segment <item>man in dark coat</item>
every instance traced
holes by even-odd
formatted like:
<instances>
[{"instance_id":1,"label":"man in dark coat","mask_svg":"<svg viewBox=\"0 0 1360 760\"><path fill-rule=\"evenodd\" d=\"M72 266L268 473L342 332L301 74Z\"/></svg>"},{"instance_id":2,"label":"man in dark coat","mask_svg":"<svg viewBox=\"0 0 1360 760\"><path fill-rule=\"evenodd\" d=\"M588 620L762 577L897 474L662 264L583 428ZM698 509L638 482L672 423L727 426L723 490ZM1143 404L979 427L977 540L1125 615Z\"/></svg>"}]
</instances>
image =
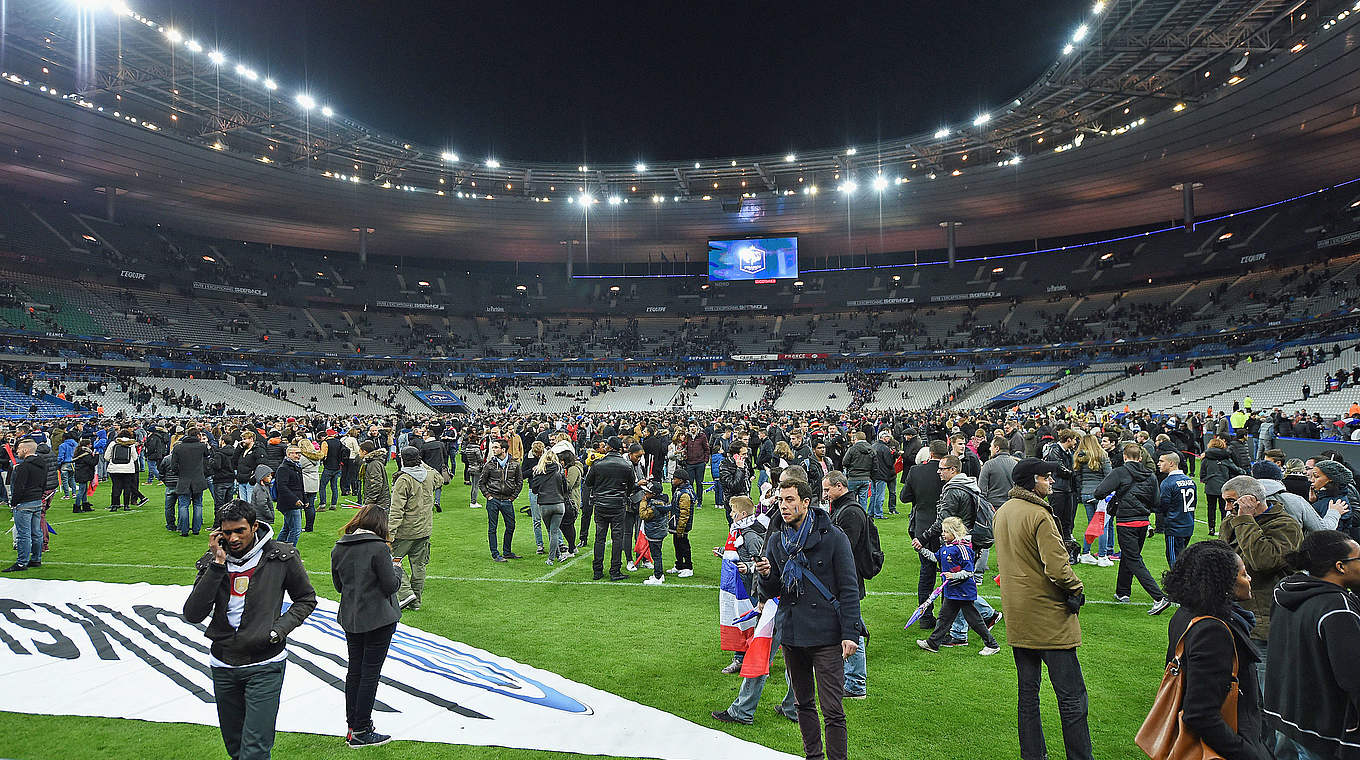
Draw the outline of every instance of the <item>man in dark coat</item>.
<instances>
[{"instance_id":1,"label":"man in dark coat","mask_svg":"<svg viewBox=\"0 0 1360 760\"><path fill-rule=\"evenodd\" d=\"M780 628L787 669L797 705L798 720L806 756L840 760L848 758L848 734L842 704L844 689L844 662L857 653L863 629L860 617L859 587L852 548L844 533L833 525L829 514L811 507L811 489L805 481L789 480L779 485L780 529L767 543L766 556L755 563L764 597L781 597L775 625ZM820 701L825 729L825 752L816 702Z\"/></svg>"},{"instance_id":2,"label":"man in dark coat","mask_svg":"<svg viewBox=\"0 0 1360 760\"><path fill-rule=\"evenodd\" d=\"M1112 470L1096 488L1094 498L1098 501L1114 493L1116 533L1121 554L1115 589L1116 601L1128 602L1132 581L1135 577L1154 602L1147 614L1157 615L1172 605L1146 567L1141 556L1142 548L1149 532L1150 516L1159 502L1158 484L1154 475L1143 465L1140 455L1141 445L1131 441L1123 447L1124 465Z\"/></svg>"},{"instance_id":3,"label":"man in dark coat","mask_svg":"<svg viewBox=\"0 0 1360 760\"><path fill-rule=\"evenodd\" d=\"M937 507L943 487L939 472L939 460L946 455L948 448L946 442L937 440L930 444L930 458L922 464L914 465L908 472L900 495L902 503L912 503L908 529L912 539L921 539L937 520ZM917 552L920 562L920 571L918 579L918 604L924 604L934 590L938 569L937 565ZM935 620L933 605L922 617L918 625L924 630L934 630Z\"/></svg>"},{"instance_id":4,"label":"man in dark coat","mask_svg":"<svg viewBox=\"0 0 1360 760\"><path fill-rule=\"evenodd\" d=\"M183 436L170 455L171 463L179 478L174 491L178 498L178 528L181 536L189 535L191 528L194 535L198 535L202 527L203 493L209 486L206 469L210 452L208 446L202 442L197 429L192 429ZM192 503L192 523L189 511Z\"/></svg>"}]
</instances>

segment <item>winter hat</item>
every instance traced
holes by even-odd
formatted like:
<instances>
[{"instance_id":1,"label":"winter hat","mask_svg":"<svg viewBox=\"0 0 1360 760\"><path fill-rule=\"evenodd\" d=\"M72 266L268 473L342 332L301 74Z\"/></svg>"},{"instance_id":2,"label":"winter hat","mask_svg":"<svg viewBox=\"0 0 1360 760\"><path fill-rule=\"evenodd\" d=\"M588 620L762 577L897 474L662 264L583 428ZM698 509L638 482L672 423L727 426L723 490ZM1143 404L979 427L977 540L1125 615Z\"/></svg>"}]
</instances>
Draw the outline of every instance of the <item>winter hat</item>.
<instances>
[{"instance_id":1,"label":"winter hat","mask_svg":"<svg viewBox=\"0 0 1360 760\"><path fill-rule=\"evenodd\" d=\"M1034 490L1035 477L1046 474L1056 474L1063 468L1057 463L1031 457L1020 460L1015 466L1012 472L1012 477L1014 484L1027 490Z\"/></svg>"},{"instance_id":2,"label":"winter hat","mask_svg":"<svg viewBox=\"0 0 1360 760\"><path fill-rule=\"evenodd\" d=\"M1354 483L1354 476L1345 466L1338 462L1331 460L1317 460L1314 467L1329 479L1328 480L1338 484L1343 487Z\"/></svg>"},{"instance_id":3,"label":"winter hat","mask_svg":"<svg viewBox=\"0 0 1360 760\"><path fill-rule=\"evenodd\" d=\"M691 480L690 474L684 469L680 467L675 467L671 475L671 479L689 483Z\"/></svg>"},{"instance_id":4,"label":"winter hat","mask_svg":"<svg viewBox=\"0 0 1360 760\"><path fill-rule=\"evenodd\" d=\"M422 460L420 454L420 450L412 446L406 446L401 451L401 457L403 466L414 466L420 464Z\"/></svg>"},{"instance_id":5,"label":"winter hat","mask_svg":"<svg viewBox=\"0 0 1360 760\"><path fill-rule=\"evenodd\" d=\"M1284 473L1277 464L1268 460L1263 460L1252 465L1251 472L1251 476L1258 479L1282 480Z\"/></svg>"}]
</instances>

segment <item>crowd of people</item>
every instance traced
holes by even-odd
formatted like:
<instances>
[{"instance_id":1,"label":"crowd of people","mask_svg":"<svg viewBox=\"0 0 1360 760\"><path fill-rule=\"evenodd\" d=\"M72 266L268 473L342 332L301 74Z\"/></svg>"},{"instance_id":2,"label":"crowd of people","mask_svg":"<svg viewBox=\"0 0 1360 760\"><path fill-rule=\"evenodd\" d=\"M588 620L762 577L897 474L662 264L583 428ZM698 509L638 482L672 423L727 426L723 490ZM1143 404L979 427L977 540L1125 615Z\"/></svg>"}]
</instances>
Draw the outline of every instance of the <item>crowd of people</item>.
<instances>
[{"instance_id":1,"label":"crowd of people","mask_svg":"<svg viewBox=\"0 0 1360 760\"><path fill-rule=\"evenodd\" d=\"M1001 650L992 629L1004 614L1020 690L1021 757L1044 757L1038 694L1045 666L1056 693L1069 758L1092 757L1078 649L1084 589L1072 566L1116 564L1115 602L1131 602L1133 580L1150 599L1149 616L1178 604L1168 658L1196 664L1186 669L1187 693L1199 700L1222 697L1224 659L1236 652L1244 677L1239 711L1256 711L1227 732L1207 707L1185 722L1224 757L1328 757L1329 747L1347 745L1349 722L1342 716L1303 709L1294 671L1266 663L1309 662L1319 672L1348 645L1354 646L1360 604L1332 586L1350 587L1358 571L1346 560L1360 553L1360 507L1352 466L1335 449L1297 460L1275 446L1285 436L1307 437L1317 422L1245 406L1178 417L1131 411L1120 416L1051 409L1048 413L927 411L897 414L666 411L522 415L509 412L421 417L203 415L135 424L96 418L0 428L3 496L15 514L16 562L3 570L13 574L42 566L44 520L55 501L85 513L95 479L113 481L110 510L130 510L148 503L140 488L159 479L165 485L165 527L186 539L204 530L204 494L211 495L210 547L200 562L185 616L210 618L214 683L227 706L221 712L224 740L234 757L256 741L266 755L278 700L244 700L240 695L257 688L278 695L285 638L316 604L296 549L320 509L359 507L332 555L342 624L350 637L349 743L381 743L370 714L381 662L401 612L420 609L437 513L450 504L442 497L460 470L470 501L460 506L485 509L489 562L523 561L531 552L549 566L588 550L594 579L626 582L641 569L644 584L694 575L689 535L705 503L722 509L730 531L723 555L734 563L750 596L763 607L775 603L774 649L782 643L790 696L778 712L799 723L808 757L847 757L847 726L841 700L868 697L867 628L858 610L886 556L874 524L905 518L918 567L918 645L929 653L967 645L970 629L987 657ZM737 699L713 718L724 722L751 723L769 670L744 678ZM1147 539L1161 534L1170 572L1158 582L1142 560ZM1274 616L1310 615L1313 622L1335 608L1322 637L1302 635L1302 617L1270 635ZM1348 669L1332 664L1331 671L1308 673L1335 691L1334 704L1345 708ZM240 598L229 592L232 577L255 571L248 594L262 596L243 618ZM1000 575L1001 609L994 609L977 591L990 566ZM250 651L230 643L229 631L259 628ZM516 535L517 514L528 513L533 544ZM1198 515L1214 540L1191 543ZM293 601L284 616L265 615L285 594ZM723 672L744 672L741 652ZM1086 534L1076 533L1078 511L1087 513Z\"/></svg>"}]
</instances>

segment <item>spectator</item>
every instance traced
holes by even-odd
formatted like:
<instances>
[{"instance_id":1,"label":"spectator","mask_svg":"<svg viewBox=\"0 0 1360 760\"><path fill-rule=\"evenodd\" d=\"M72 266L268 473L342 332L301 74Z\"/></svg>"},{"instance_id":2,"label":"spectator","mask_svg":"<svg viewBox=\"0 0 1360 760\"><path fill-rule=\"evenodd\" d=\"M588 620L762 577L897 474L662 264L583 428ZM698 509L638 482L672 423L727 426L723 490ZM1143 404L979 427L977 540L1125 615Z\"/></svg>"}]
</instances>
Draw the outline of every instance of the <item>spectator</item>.
<instances>
[{"instance_id":1,"label":"spectator","mask_svg":"<svg viewBox=\"0 0 1360 760\"><path fill-rule=\"evenodd\" d=\"M1124 465L1114 469L1095 490L1094 495L1097 500L1114 495L1115 521L1121 556L1116 580L1115 597L1118 602L1129 602L1132 580L1136 577L1142 587L1152 598L1154 603L1148 611L1148 615L1158 615L1170 606L1170 602L1152 577L1141 557L1141 552L1149 531L1150 517L1158 502L1156 479L1143 464L1139 453L1144 448L1139 444L1130 441L1123 448Z\"/></svg>"},{"instance_id":2,"label":"spectator","mask_svg":"<svg viewBox=\"0 0 1360 760\"><path fill-rule=\"evenodd\" d=\"M345 634L348 650L347 674L345 681L346 716L348 729L346 741L350 747L376 746L390 741L390 736L377 733L372 720L372 712L382 668L401 613L396 594L403 578L400 563L394 560L386 540L388 533L388 511L372 504L363 506L344 527L331 555L332 583L340 596L337 620Z\"/></svg>"},{"instance_id":3,"label":"spectator","mask_svg":"<svg viewBox=\"0 0 1360 760\"><path fill-rule=\"evenodd\" d=\"M1112 470L1110 457L1096 436L1089 434L1082 437L1073 455L1074 493L1084 506L1089 522L1097 511L1096 488ZM1091 552L1091 543L1083 540L1082 552L1079 557L1079 563L1108 567L1114 564L1110 556L1114 550L1111 544L1115 534L1112 524L1098 538L1095 554Z\"/></svg>"},{"instance_id":4,"label":"spectator","mask_svg":"<svg viewBox=\"0 0 1360 760\"><path fill-rule=\"evenodd\" d=\"M420 608L426 571L430 558L430 541L433 525L434 491L446 482L446 476L424 462L419 449L409 446L403 448L401 454L401 468L392 483L388 541L394 558L408 558L410 563L410 577L402 576L398 596L401 608L416 610Z\"/></svg>"},{"instance_id":5,"label":"spectator","mask_svg":"<svg viewBox=\"0 0 1360 760\"><path fill-rule=\"evenodd\" d=\"M121 497L123 511L129 511L137 490L137 486L141 451L129 428L120 431L112 443L106 447L104 457L108 461L107 468L112 484L110 511L118 510Z\"/></svg>"},{"instance_id":6,"label":"spectator","mask_svg":"<svg viewBox=\"0 0 1360 760\"><path fill-rule=\"evenodd\" d=\"M996 512L994 527L1003 611L1006 616L1008 644L1012 647L1018 673L1018 725L1021 760L1040 760L1048 756L1039 710L1039 689L1044 664L1057 695L1066 755L1069 760L1093 760L1093 756L1087 720L1087 693L1076 652L1082 641L1078 612L1084 601L1083 584L1071 569L1070 559L1047 499L1052 492L1054 479L1062 464L1028 457L1018 462L1012 474L1016 484L1008 501Z\"/></svg>"},{"instance_id":7,"label":"spectator","mask_svg":"<svg viewBox=\"0 0 1360 760\"><path fill-rule=\"evenodd\" d=\"M500 562L522 558L511 550L515 523L514 500L522 490L524 482L520 460L510 454L507 439L495 439L490 444L490 456L479 476L479 488L487 497L488 534L492 561ZM497 548L498 519L504 517L505 528L502 549ZM405 450L403 450L403 466L405 461Z\"/></svg>"},{"instance_id":8,"label":"spectator","mask_svg":"<svg viewBox=\"0 0 1360 760\"><path fill-rule=\"evenodd\" d=\"M44 493L47 480L47 462L36 453L37 443L28 438L19 442L15 454L19 461L12 469L10 484L10 497L15 523L16 561L2 572L20 572L32 567L40 567L44 543L42 523Z\"/></svg>"},{"instance_id":9,"label":"spectator","mask_svg":"<svg viewBox=\"0 0 1360 760\"><path fill-rule=\"evenodd\" d=\"M1265 691L1265 721L1276 730L1276 749L1280 757L1319 758L1353 757L1360 742L1360 729L1355 720L1356 705L1360 703L1360 662L1354 655L1360 643L1360 604L1354 593L1360 589L1360 544L1343 533L1328 530L1310 533L1286 559L1291 567L1301 571L1284 579L1273 593L1275 603L1268 660L1277 666L1266 668Z\"/></svg>"},{"instance_id":10,"label":"spectator","mask_svg":"<svg viewBox=\"0 0 1360 760\"><path fill-rule=\"evenodd\" d=\"M931 441L929 448L929 460L915 465L907 472L900 499L904 503L911 502L913 506L909 519L908 531L914 542L920 540L938 521L937 510L944 484L938 464L948 452L947 444L943 440ZM918 577L918 605L926 603L934 589L937 566L923 555L919 555L920 567ZM936 622L932 605L917 623L923 630L933 630Z\"/></svg>"},{"instance_id":11,"label":"spectator","mask_svg":"<svg viewBox=\"0 0 1360 760\"><path fill-rule=\"evenodd\" d=\"M1179 469L1180 453L1162 453L1158 459L1159 470L1164 477L1160 487L1157 514L1157 531L1164 534L1168 567L1173 566L1179 554L1185 550L1193 533L1195 508L1198 502L1196 482Z\"/></svg>"},{"instance_id":12,"label":"spectator","mask_svg":"<svg viewBox=\"0 0 1360 760\"><path fill-rule=\"evenodd\" d=\"M1208 515L1207 519L1210 536L1217 536L1216 528L1219 516L1224 510L1224 501L1221 491L1224 483L1230 478L1246 474L1245 470L1234 461L1224 438L1216 436L1209 442L1205 452L1201 469L1201 479L1204 485Z\"/></svg>"},{"instance_id":13,"label":"spectator","mask_svg":"<svg viewBox=\"0 0 1360 760\"><path fill-rule=\"evenodd\" d=\"M202 527L203 493L209 486L206 471L209 454L209 447L201 441L198 430L191 428L175 446L170 455L171 464L178 478L175 490L178 502L178 528L181 536L187 536L191 529L194 535L198 535ZM189 509L192 503L192 523Z\"/></svg>"},{"instance_id":14,"label":"spectator","mask_svg":"<svg viewBox=\"0 0 1360 760\"><path fill-rule=\"evenodd\" d=\"M1181 606L1170 620L1166 663L1178 662L1184 675L1181 714L1185 728L1225 760L1268 760L1271 756L1261 741L1262 713L1255 666L1260 657L1249 638L1253 615L1238 603L1252 598L1252 581L1242 560L1221 540L1199 542L1188 548L1164 576L1165 591ZM1238 689L1233 726L1225 721L1222 709L1231 689Z\"/></svg>"},{"instance_id":15,"label":"spectator","mask_svg":"<svg viewBox=\"0 0 1360 760\"><path fill-rule=\"evenodd\" d=\"M979 654L985 657L999 652L999 646L975 606L978 597L976 584L973 577L974 566L973 553L963 521L954 515L944 518L941 527L941 547L935 554L935 562L942 569L943 591L942 612L932 633L927 639L917 641L917 645L924 650L937 653L946 639L948 628L956 617L963 616L969 625L983 640L984 645ZM956 458L947 456L945 461ZM925 553L929 549L919 549Z\"/></svg>"}]
</instances>

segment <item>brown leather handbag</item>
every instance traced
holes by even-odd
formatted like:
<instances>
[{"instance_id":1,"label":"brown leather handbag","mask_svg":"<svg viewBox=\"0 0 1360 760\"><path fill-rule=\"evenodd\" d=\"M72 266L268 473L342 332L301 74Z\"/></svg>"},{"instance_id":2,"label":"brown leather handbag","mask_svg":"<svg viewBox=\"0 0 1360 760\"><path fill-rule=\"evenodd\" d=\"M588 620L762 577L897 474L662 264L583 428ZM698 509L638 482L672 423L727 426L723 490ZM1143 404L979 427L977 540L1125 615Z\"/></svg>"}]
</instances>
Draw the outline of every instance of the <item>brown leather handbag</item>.
<instances>
[{"instance_id":1,"label":"brown leather handbag","mask_svg":"<svg viewBox=\"0 0 1360 760\"><path fill-rule=\"evenodd\" d=\"M1228 628L1225 622L1215 616L1200 616L1192 619L1177 643L1173 659L1168 664L1152 708L1136 736L1135 743L1153 760L1223 760L1223 756L1216 752L1184 725L1182 703L1184 689L1184 677L1181 665L1186 635L1195 624L1203 620L1214 620ZM1237 727L1237 707L1240 688L1238 680L1238 660L1234 641L1234 658L1231 683L1222 708L1223 719L1235 732Z\"/></svg>"}]
</instances>

